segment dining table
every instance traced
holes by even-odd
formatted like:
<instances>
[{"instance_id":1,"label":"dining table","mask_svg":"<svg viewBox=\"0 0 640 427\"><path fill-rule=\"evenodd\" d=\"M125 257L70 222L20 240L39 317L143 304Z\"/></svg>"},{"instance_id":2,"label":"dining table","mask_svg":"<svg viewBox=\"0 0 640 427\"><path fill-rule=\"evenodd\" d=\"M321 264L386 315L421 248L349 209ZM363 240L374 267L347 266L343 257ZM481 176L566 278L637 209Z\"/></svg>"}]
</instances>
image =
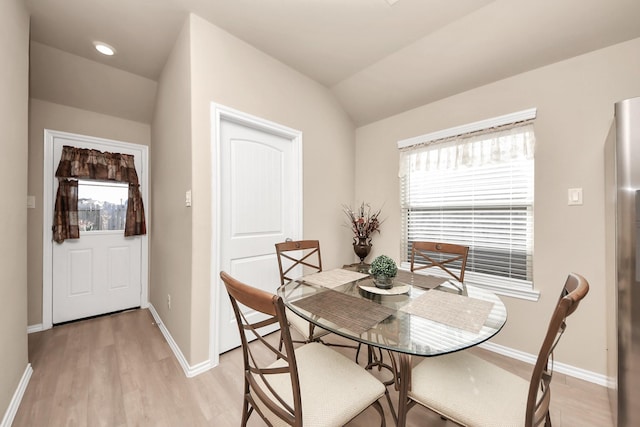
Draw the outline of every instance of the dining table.
<instances>
[{"instance_id":1,"label":"dining table","mask_svg":"<svg viewBox=\"0 0 640 427\"><path fill-rule=\"evenodd\" d=\"M351 264L342 267L301 276L282 285L277 292L287 307L294 313L315 325L350 340L367 346L371 363L371 349L378 349L380 355L384 351L390 356L389 364L377 358L373 363L389 369L393 378L386 385L393 384L398 392L397 415L387 392L387 397L396 425L405 427L413 357L435 357L476 346L496 335L503 327L507 319L507 310L501 299L493 292L439 275L416 273L399 269L390 289L384 289L377 286L374 278L369 274L366 264Z\"/></svg>"}]
</instances>

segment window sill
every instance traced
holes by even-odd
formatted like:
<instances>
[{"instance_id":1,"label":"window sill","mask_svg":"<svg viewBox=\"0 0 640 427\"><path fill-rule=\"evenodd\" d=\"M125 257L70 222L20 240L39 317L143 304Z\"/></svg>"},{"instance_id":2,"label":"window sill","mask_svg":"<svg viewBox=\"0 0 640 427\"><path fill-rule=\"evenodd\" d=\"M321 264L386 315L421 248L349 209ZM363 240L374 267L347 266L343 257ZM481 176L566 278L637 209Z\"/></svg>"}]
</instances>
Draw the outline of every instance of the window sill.
<instances>
[{"instance_id":1,"label":"window sill","mask_svg":"<svg viewBox=\"0 0 640 427\"><path fill-rule=\"evenodd\" d=\"M474 286L488 290L499 295L531 301L538 301L541 292L534 289L531 283L522 281L504 278L492 278L485 275L481 278L477 277L472 273L465 273L465 283ZM450 277L444 272L440 273L435 268L433 271L428 273L435 276ZM410 271L410 263L404 261L399 267L404 270Z\"/></svg>"},{"instance_id":2,"label":"window sill","mask_svg":"<svg viewBox=\"0 0 640 427\"><path fill-rule=\"evenodd\" d=\"M520 286L506 286L503 284L492 284L475 282L471 280L467 280L466 283L471 285L491 291L499 295L531 301L538 301L540 294L541 293L531 287L527 288Z\"/></svg>"}]
</instances>

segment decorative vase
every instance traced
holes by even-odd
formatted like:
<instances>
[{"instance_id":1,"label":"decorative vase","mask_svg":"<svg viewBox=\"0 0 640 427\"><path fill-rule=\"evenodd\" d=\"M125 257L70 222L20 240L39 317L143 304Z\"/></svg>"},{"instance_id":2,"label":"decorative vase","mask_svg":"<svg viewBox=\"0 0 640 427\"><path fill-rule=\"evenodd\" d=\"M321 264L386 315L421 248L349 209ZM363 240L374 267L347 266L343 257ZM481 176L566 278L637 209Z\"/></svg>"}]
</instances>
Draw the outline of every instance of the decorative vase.
<instances>
[{"instance_id":1,"label":"decorative vase","mask_svg":"<svg viewBox=\"0 0 640 427\"><path fill-rule=\"evenodd\" d=\"M355 238L354 236L354 241L353 246L355 254L360 258L360 264L364 264L364 259L367 257L371 250L372 245L370 239L366 237L361 237Z\"/></svg>"},{"instance_id":2,"label":"decorative vase","mask_svg":"<svg viewBox=\"0 0 640 427\"><path fill-rule=\"evenodd\" d=\"M390 277L382 275L379 275L374 277L374 282L375 286L381 289L391 289L393 286L393 277Z\"/></svg>"}]
</instances>

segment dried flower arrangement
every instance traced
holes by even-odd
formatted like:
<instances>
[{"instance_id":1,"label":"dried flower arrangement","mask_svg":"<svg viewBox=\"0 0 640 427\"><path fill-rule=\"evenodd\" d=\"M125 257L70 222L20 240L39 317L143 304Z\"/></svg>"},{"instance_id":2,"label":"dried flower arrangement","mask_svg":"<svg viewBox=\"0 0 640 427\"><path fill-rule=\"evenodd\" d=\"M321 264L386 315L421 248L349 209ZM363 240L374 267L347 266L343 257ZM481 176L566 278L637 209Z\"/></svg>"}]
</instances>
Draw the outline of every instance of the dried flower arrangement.
<instances>
[{"instance_id":1,"label":"dried flower arrangement","mask_svg":"<svg viewBox=\"0 0 640 427\"><path fill-rule=\"evenodd\" d=\"M380 232L380 225L384 222L379 219L381 208L377 210L372 210L371 206L367 203L363 202L358 210L354 210L350 207L346 205L343 205L343 210L348 219L347 226L354 232L354 243L361 239L369 240L374 232Z\"/></svg>"}]
</instances>

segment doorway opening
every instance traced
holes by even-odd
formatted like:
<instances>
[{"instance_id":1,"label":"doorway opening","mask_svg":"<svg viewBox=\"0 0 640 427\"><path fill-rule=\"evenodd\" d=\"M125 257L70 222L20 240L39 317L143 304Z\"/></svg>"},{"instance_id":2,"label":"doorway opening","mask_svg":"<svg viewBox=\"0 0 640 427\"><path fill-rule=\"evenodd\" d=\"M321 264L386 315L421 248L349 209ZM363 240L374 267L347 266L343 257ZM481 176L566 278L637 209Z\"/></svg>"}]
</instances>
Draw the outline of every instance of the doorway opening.
<instances>
[{"instance_id":1,"label":"doorway opening","mask_svg":"<svg viewBox=\"0 0 640 427\"><path fill-rule=\"evenodd\" d=\"M81 229L79 239L65 240L62 244L53 242L53 222L54 202L58 184L55 174L61 155L63 146L91 149L103 152L128 154L133 156L139 181L143 205L148 206L148 146L45 129L44 145L43 233L42 329L49 329L55 324L121 310L148 306L148 235L125 237L119 225L123 203L123 192L119 185L109 182L82 180L79 186L83 195L78 204ZM68 305L60 304L65 298ZM64 288L60 287L57 283L64 283ZM147 211L144 218L148 223ZM97 288L103 293L95 292Z\"/></svg>"},{"instance_id":2,"label":"doorway opening","mask_svg":"<svg viewBox=\"0 0 640 427\"><path fill-rule=\"evenodd\" d=\"M212 183L213 195L212 222L214 231L211 263L212 269L210 317L210 366L218 365L219 354L240 345L238 331L226 290L219 277L219 272L224 271L240 280L274 294L280 282L274 244L289 239L298 240L302 234L302 135L300 131L216 104L212 104ZM252 318L256 313L245 313Z\"/></svg>"}]
</instances>

